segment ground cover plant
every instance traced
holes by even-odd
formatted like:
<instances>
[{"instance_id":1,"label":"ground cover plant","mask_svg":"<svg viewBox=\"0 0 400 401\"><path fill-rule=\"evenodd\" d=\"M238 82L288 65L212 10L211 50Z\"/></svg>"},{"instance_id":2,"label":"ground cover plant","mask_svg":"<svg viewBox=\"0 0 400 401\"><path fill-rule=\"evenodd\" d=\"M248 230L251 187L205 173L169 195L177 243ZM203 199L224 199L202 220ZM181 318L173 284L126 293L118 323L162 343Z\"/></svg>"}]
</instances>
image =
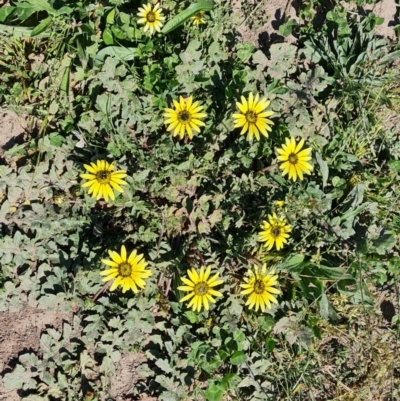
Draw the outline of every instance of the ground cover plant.
<instances>
[{"instance_id":1,"label":"ground cover plant","mask_svg":"<svg viewBox=\"0 0 400 401\"><path fill-rule=\"evenodd\" d=\"M281 37L260 48L240 40L231 3L223 1L84 1L17 0L0 7L0 29L5 40L0 49L0 98L3 106L25 114L29 126L23 140L0 155L0 311L34 308L72 313L59 330L49 326L40 334L40 351L23 350L1 374L6 391L17 390L22 400L184 399L285 400L396 400L399 396L399 210L398 180L400 168L399 124L390 125L387 117L399 114L399 46L374 34L374 27L383 21L372 13L362 17L339 4L327 8L317 1L305 2L299 10L300 20L283 23ZM125 394L115 392L115 382L123 368L135 370L135 376ZM376 309L380 294L386 294L390 313ZM248 4L242 7L247 22L258 15ZM126 367L123 362L131 354L139 361ZM323 12L323 22L316 26L316 14ZM282 40L293 32L295 44Z\"/></svg>"}]
</instances>

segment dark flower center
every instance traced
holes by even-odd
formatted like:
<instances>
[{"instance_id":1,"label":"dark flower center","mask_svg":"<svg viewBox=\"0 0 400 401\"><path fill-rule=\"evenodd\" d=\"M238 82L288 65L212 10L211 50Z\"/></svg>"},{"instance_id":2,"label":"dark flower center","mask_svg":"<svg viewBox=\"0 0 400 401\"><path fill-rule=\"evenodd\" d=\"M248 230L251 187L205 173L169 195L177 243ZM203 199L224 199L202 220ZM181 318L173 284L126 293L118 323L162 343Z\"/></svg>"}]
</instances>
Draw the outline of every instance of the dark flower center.
<instances>
[{"instance_id":1,"label":"dark flower center","mask_svg":"<svg viewBox=\"0 0 400 401\"><path fill-rule=\"evenodd\" d=\"M194 293L198 296L204 296L208 292L208 288L206 282L199 282L201 283L197 283L194 287Z\"/></svg>"},{"instance_id":2,"label":"dark flower center","mask_svg":"<svg viewBox=\"0 0 400 401\"><path fill-rule=\"evenodd\" d=\"M250 123L255 123L257 120L257 115L256 113L252 111L247 111L249 112L246 112L245 116L246 120Z\"/></svg>"},{"instance_id":3,"label":"dark flower center","mask_svg":"<svg viewBox=\"0 0 400 401\"><path fill-rule=\"evenodd\" d=\"M156 15L153 11L149 11L146 16L146 18L148 22L152 23L156 21Z\"/></svg>"},{"instance_id":4,"label":"dark flower center","mask_svg":"<svg viewBox=\"0 0 400 401\"><path fill-rule=\"evenodd\" d=\"M294 165L298 163L298 156L296 154L292 153L291 153L288 158L289 162L290 163Z\"/></svg>"},{"instance_id":5,"label":"dark flower center","mask_svg":"<svg viewBox=\"0 0 400 401\"><path fill-rule=\"evenodd\" d=\"M254 292L257 294L262 294L265 290L265 286L263 281L259 279L255 281L254 286Z\"/></svg>"},{"instance_id":6,"label":"dark flower center","mask_svg":"<svg viewBox=\"0 0 400 401\"><path fill-rule=\"evenodd\" d=\"M276 238L280 236L281 232L281 228L278 226L273 226L271 230L271 235Z\"/></svg>"},{"instance_id":7,"label":"dark flower center","mask_svg":"<svg viewBox=\"0 0 400 401\"><path fill-rule=\"evenodd\" d=\"M178 118L179 122L183 124L187 124L190 121L191 117L190 113L187 111L185 110L178 113Z\"/></svg>"},{"instance_id":8,"label":"dark flower center","mask_svg":"<svg viewBox=\"0 0 400 401\"><path fill-rule=\"evenodd\" d=\"M128 263L124 262L126 263L121 263L118 267L118 271L120 276L124 277L128 277L131 276L132 270L132 266Z\"/></svg>"},{"instance_id":9,"label":"dark flower center","mask_svg":"<svg viewBox=\"0 0 400 401\"><path fill-rule=\"evenodd\" d=\"M110 172L106 170L102 170L102 171L97 172L96 177L97 181L101 184L109 184L110 180L111 174Z\"/></svg>"}]
</instances>

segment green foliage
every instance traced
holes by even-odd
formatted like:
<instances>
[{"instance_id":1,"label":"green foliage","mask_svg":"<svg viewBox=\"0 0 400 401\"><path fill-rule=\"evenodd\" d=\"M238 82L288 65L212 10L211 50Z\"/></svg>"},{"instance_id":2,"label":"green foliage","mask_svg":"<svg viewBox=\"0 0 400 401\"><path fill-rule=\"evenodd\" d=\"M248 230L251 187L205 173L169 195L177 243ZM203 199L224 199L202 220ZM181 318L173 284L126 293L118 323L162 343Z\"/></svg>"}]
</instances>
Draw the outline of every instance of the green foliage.
<instances>
[{"instance_id":1,"label":"green foliage","mask_svg":"<svg viewBox=\"0 0 400 401\"><path fill-rule=\"evenodd\" d=\"M351 96L356 106L363 107L363 103L359 98L365 87L369 89L368 96L379 97L383 100L387 100L382 94L382 87L388 78L385 72L386 67L400 55L399 51L388 52L387 41L383 39L377 39L374 35L374 27L382 23L383 19L376 16L372 13L360 22L354 19L350 19L345 9L339 6L327 13L327 22L320 32L306 31L304 44L306 47L305 56L315 63L322 65L327 72L333 76L335 85L334 89L341 92L340 97Z\"/></svg>"},{"instance_id":2,"label":"green foliage","mask_svg":"<svg viewBox=\"0 0 400 401\"><path fill-rule=\"evenodd\" d=\"M187 8L174 17L165 24L162 30L162 33L167 34L174 30L182 25L192 17L201 12L211 11L214 5L212 0L202 0L192 4Z\"/></svg>"},{"instance_id":3,"label":"green foliage","mask_svg":"<svg viewBox=\"0 0 400 401\"><path fill-rule=\"evenodd\" d=\"M26 141L4 152L0 169L0 311L18 311L28 304L35 308L73 313L73 319L58 330L47 328L41 335L40 351L21 353L15 367L4 374L6 390L18 389L26 400L106 399L125 356L139 351L144 359L137 368L140 383L129 390L132 398L149 391L161 400L203 399L292 399L295 395L308 400L326 388L325 362L333 356L319 349L352 318L343 311L351 308L367 317L372 305L371 284L397 285L399 277L399 215L398 180L400 152L397 131L383 128L378 108L397 106L393 90L399 75L390 65L400 53L373 35L373 27L382 21L372 14L357 22L339 6L329 12L320 33L307 24L318 2L303 4L299 43L274 43L262 51L252 44L235 42L235 23L227 2L162 2L163 12L168 17L162 34L146 35L137 25L136 6L127 1L92 2L20 0L0 9L0 32L7 33L0 56L0 98L4 106L24 110L30 117ZM106 291L99 275L107 250L120 248L121 243L144 254L154 275L139 294ZM219 290L225 295L208 311L194 313L178 302L182 295L177 289L188 268L210 265L225 279ZM112 161L128 172L127 185L114 202L97 201L80 188L83 164L100 159ZM271 101L273 129L268 138L250 142L232 126L237 101L251 92L261 94ZM264 263L279 274L278 305L262 314L247 308L240 284L249 266ZM164 123L163 112L180 96L193 96L207 111L206 125L191 141L173 138ZM295 184L281 176L275 151L290 135L304 138L313 149L313 173ZM280 251L268 251L257 241L260 224L271 213L283 214L293 229L288 244ZM190 18L199 11L207 11L207 24L195 28ZM281 26L281 34L288 35L296 25L291 21ZM330 387L327 398L336 396Z\"/></svg>"}]
</instances>

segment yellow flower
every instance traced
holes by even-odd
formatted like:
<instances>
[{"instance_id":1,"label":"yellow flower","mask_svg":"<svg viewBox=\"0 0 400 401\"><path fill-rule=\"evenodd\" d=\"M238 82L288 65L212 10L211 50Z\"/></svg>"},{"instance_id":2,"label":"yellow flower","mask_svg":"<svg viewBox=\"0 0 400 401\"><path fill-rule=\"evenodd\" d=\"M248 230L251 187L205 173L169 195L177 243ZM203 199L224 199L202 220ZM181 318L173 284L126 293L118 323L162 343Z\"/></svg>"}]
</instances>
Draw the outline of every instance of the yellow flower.
<instances>
[{"instance_id":1,"label":"yellow flower","mask_svg":"<svg viewBox=\"0 0 400 401\"><path fill-rule=\"evenodd\" d=\"M357 174L353 174L348 180L348 182L349 186L353 187L357 185L357 184L361 182L361 177L358 175Z\"/></svg>"},{"instance_id":2,"label":"yellow flower","mask_svg":"<svg viewBox=\"0 0 400 401\"><path fill-rule=\"evenodd\" d=\"M181 303L192 298L188 305L189 309L191 306L193 310L200 312L203 305L206 310L209 310L209 301L215 303L216 301L212 296L218 297L223 295L212 288L223 283L223 280L218 280L218 271L213 277L209 278L211 271L211 267L207 267L202 266L199 273L193 268L186 271L190 279L181 276L181 279L186 285L178 287L178 290L190 292L180 300Z\"/></svg>"},{"instance_id":3,"label":"yellow flower","mask_svg":"<svg viewBox=\"0 0 400 401\"><path fill-rule=\"evenodd\" d=\"M311 148L301 150L304 144L305 140L301 139L297 145L294 137L286 138L286 144L281 146L283 147L276 150L280 154L277 157L278 160L283 161L279 168L283 170L282 175L289 174L289 179L296 181L298 176L299 180L303 180L303 174L310 174L314 167L307 162L311 160L310 154L312 150Z\"/></svg>"},{"instance_id":4,"label":"yellow flower","mask_svg":"<svg viewBox=\"0 0 400 401\"><path fill-rule=\"evenodd\" d=\"M278 303L277 299L271 294L280 294L281 291L273 287L277 282L278 277L273 270L266 274L266 264L263 264L262 269L259 273L258 266L254 264L254 272L250 269L248 270L249 278L244 278L245 284L239 285L245 289L240 292L244 295L249 295L246 305L251 309L255 307L256 313L260 307L262 312L264 312L266 308L271 309L271 303Z\"/></svg>"},{"instance_id":5,"label":"yellow flower","mask_svg":"<svg viewBox=\"0 0 400 401\"><path fill-rule=\"evenodd\" d=\"M269 251L275 245L277 250L281 250L289 237L287 233L291 232L291 226L287 224L286 218L282 217L277 217L276 213L273 213L273 215L268 215L269 222L263 220L261 227L262 231L259 233L258 241L265 242L265 246Z\"/></svg>"},{"instance_id":6,"label":"yellow flower","mask_svg":"<svg viewBox=\"0 0 400 401\"><path fill-rule=\"evenodd\" d=\"M203 18L205 14L202 10L192 17L193 23L194 25L199 26L200 24L204 24L206 23L204 19Z\"/></svg>"},{"instance_id":7,"label":"yellow flower","mask_svg":"<svg viewBox=\"0 0 400 401\"><path fill-rule=\"evenodd\" d=\"M123 180L127 175L126 171L122 170L113 172L114 164L103 160L98 160L97 164L91 161L91 165L84 164L85 169L90 173L80 174L80 177L89 181L81 185L83 188L90 187L88 193L94 198L98 200L103 196L106 202L109 198L115 201L115 196L113 190L114 189L122 193L123 191L120 185L127 185L127 183Z\"/></svg>"},{"instance_id":8,"label":"yellow flower","mask_svg":"<svg viewBox=\"0 0 400 401\"><path fill-rule=\"evenodd\" d=\"M196 100L193 104L193 97L191 96L185 99L181 95L179 102L173 99L175 109L166 108L165 110L164 117L166 117L165 124L168 125L167 131L172 131L173 136L179 135L182 140L186 132L191 140L193 137L193 130L200 132L199 126L206 126L202 121L198 120L207 116L207 114L199 112L203 109Z\"/></svg>"},{"instance_id":9,"label":"yellow flower","mask_svg":"<svg viewBox=\"0 0 400 401\"><path fill-rule=\"evenodd\" d=\"M148 4L138 9L140 11L137 16L141 17L137 22L140 24L145 24L144 29L145 33L148 29L150 32L151 35L156 31L160 32L162 26L165 19L165 17L163 17L159 8L159 4L156 4L153 9L151 4Z\"/></svg>"},{"instance_id":10,"label":"yellow flower","mask_svg":"<svg viewBox=\"0 0 400 401\"><path fill-rule=\"evenodd\" d=\"M248 132L248 139L251 141L254 135L258 141L260 139L260 133L266 137L268 137L268 132L273 130L269 127L275 123L266 117L268 117L274 114L272 111L264 111L269 105L271 103L264 98L260 99L257 93L254 99L251 92L247 101L244 96L241 96L242 103L236 102L236 104L241 113L233 114L235 128L243 127L240 133L242 135Z\"/></svg>"},{"instance_id":11,"label":"yellow flower","mask_svg":"<svg viewBox=\"0 0 400 401\"><path fill-rule=\"evenodd\" d=\"M67 201L68 200L66 194L62 191L58 191L54 193L53 197L53 201L56 205L60 206L64 205Z\"/></svg>"},{"instance_id":12,"label":"yellow flower","mask_svg":"<svg viewBox=\"0 0 400 401\"><path fill-rule=\"evenodd\" d=\"M284 206L285 202L281 200L279 201L274 201L274 203L278 208L282 208Z\"/></svg>"},{"instance_id":13,"label":"yellow flower","mask_svg":"<svg viewBox=\"0 0 400 401\"><path fill-rule=\"evenodd\" d=\"M110 288L110 291L114 291L119 285L122 287L122 292L124 293L129 289L136 293L140 290L138 288L143 289L146 284L144 280L152 275L152 272L146 268L147 264L142 254L138 255L136 250L133 251L128 258L125 246L121 245L121 254L111 250L107 250L111 260L102 259L102 262L112 268L101 272L100 275L105 276L102 280L104 282L115 279Z\"/></svg>"}]
</instances>

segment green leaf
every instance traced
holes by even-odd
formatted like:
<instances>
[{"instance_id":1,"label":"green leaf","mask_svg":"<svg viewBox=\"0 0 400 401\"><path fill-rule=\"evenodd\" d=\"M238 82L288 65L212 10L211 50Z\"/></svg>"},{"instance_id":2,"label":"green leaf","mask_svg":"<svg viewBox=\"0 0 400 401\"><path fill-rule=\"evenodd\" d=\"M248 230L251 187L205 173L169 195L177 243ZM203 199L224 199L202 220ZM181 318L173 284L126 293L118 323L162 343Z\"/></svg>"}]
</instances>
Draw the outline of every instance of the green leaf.
<instances>
[{"instance_id":1,"label":"green leaf","mask_svg":"<svg viewBox=\"0 0 400 401\"><path fill-rule=\"evenodd\" d=\"M103 32L102 36L103 40L106 45L110 45L114 44L114 41L113 34L110 28L107 27Z\"/></svg>"},{"instance_id":2,"label":"green leaf","mask_svg":"<svg viewBox=\"0 0 400 401\"><path fill-rule=\"evenodd\" d=\"M57 10L57 14L59 15L68 14L66 15L71 15L74 11L74 9L70 7L66 6L64 6L58 9Z\"/></svg>"},{"instance_id":3,"label":"green leaf","mask_svg":"<svg viewBox=\"0 0 400 401\"><path fill-rule=\"evenodd\" d=\"M396 50L396 51L391 52L380 59L378 61L379 65L385 65L393 62L394 61L399 59L400 57L400 50Z\"/></svg>"},{"instance_id":4,"label":"green leaf","mask_svg":"<svg viewBox=\"0 0 400 401\"><path fill-rule=\"evenodd\" d=\"M241 379L237 374L231 373L227 373L223 378L221 382L224 386L225 389L236 389L237 385L241 380Z\"/></svg>"},{"instance_id":5,"label":"green leaf","mask_svg":"<svg viewBox=\"0 0 400 401\"><path fill-rule=\"evenodd\" d=\"M102 64L106 56L109 56L114 57L122 61L129 61L134 59L136 55L137 49L135 48L127 48L116 46L109 46L104 48L97 53L95 58L95 62L97 65Z\"/></svg>"},{"instance_id":6,"label":"green leaf","mask_svg":"<svg viewBox=\"0 0 400 401\"><path fill-rule=\"evenodd\" d=\"M112 142L111 142L107 144L107 149L114 157L118 157L117 158L121 156L121 152L119 148Z\"/></svg>"},{"instance_id":7,"label":"green leaf","mask_svg":"<svg viewBox=\"0 0 400 401\"><path fill-rule=\"evenodd\" d=\"M244 333L239 329L238 329L234 332L233 336L234 340L239 344L243 343L245 341L246 337Z\"/></svg>"},{"instance_id":8,"label":"green leaf","mask_svg":"<svg viewBox=\"0 0 400 401\"><path fill-rule=\"evenodd\" d=\"M245 362L247 358L244 352L242 351L238 351L234 352L230 359L230 362L234 365L239 365Z\"/></svg>"},{"instance_id":9,"label":"green leaf","mask_svg":"<svg viewBox=\"0 0 400 401\"><path fill-rule=\"evenodd\" d=\"M244 42L246 43L240 44L240 43L236 45L237 53L237 57L243 62L247 62L252 55L255 49L255 47L252 43L248 42Z\"/></svg>"},{"instance_id":10,"label":"green leaf","mask_svg":"<svg viewBox=\"0 0 400 401\"><path fill-rule=\"evenodd\" d=\"M208 388L205 392L205 395L208 401L217 401L221 400L224 394L225 390L225 386L221 383L211 382Z\"/></svg>"},{"instance_id":11,"label":"green leaf","mask_svg":"<svg viewBox=\"0 0 400 401\"><path fill-rule=\"evenodd\" d=\"M297 283L298 287L299 286L303 293L304 297L308 299L313 301L317 299L321 294L323 291L323 282L315 277L313 277L303 276Z\"/></svg>"},{"instance_id":12,"label":"green leaf","mask_svg":"<svg viewBox=\"0 0 400 401\"><path fill-rule=\"evenodd\" d=\"M58 15L56 11L50 4L47 0L23 0L19 2L17 2L17 7L30 7L30 6L34 7L36 12L42 11L46 11L50 14L54 15Z\"/></svg>"},{"instance_id":13,"label":"green leaf","mask_svg":"<svg viewBox=\"0 0 400 401\"><path fill-rule=\"evenodd\" d=\"M3 22L14 12L15 8L14 6L4 6L0 8L0 22Z\"/></svg>"},{"instance_id":14,"label":"green leaf","mask_svg":"<svg viewBox=\"0 0 400 401\"><path fill-rule=\"evenodd\" d=\"M356 285L357 283L355 279L353 278L351 279L340 280L337 284L338 291L343 294L350 296L355 294L357 291Z\"/></svg>"},{"instance_id":15,"label":"green leaf","mask_svg":"<svg viewBox=\"0 0 400 401\"><path fill-rule=\"evenodd\" d=\"M400 172L400 161L398 160L392 160L388 163L390 167L394 172ZM400 50L399 52L399 58L400 56Z\"/></svg>"},{"instance_id":16,"label":"green leaf","mask_svg":"<svg viewBox=\"0 0 400 401\"><path fill-rule=\"evenodd\" d=\"M223 362L225 360L229 357L229 353L225 350L223 349L219 349L218 352L218 354L220 358Z\"/></svg>"},{"instance_id":17,"label":"green leaf","mask_svg":"<svg viewBox=\"0 0 400 401\"><path fill-rule=\"evenodd\" d=\"M173 371L170 366L167 360L163 359L157 359L157 361L155 363L162 371L168 373L172 373Z\"/></svg>"},{"instance_id":18,"label":"green leaf","mask_svg":"<svg viewBox=\"0 0 400 401\"><path fill-rule=\"evenodd\" d=\"M385 229L383 229L377 239L372 240L372 244L376 253L380 255L384 255L394 247L396 243L396 235L392 232Z\"/></svg>"},{"instance_id":19,"label":"green leaf","mask_svg":"<svg viewBox=\"0 0 400 401\"><path fill-rule=\"evenodd\" d=\"M319 306L320 312L321 317L326 320L337 321L337 315L334 309L330 303L325 293L322 293L320 298L318 302Z\"/></svg>"},{"instance_id":20,"label":"green leaf","mask_svg":"<svg viewBox=\"0 0 400 401\"><path fill-rule=\"evenodd\" d=\"M35 11L36 10L32 7L18 7L15 13L18 19L19 19L22 21L24 21L30 17Z\"/></svg>"},{"instance_id":21,"label":"green leaf","mask_svg":"<svg viewBox=\"0 0 400 401\"><path fill-rule=\"evenodd\" d=\"M327 163L323 160L321 155L319 152L315 152L315 155L317 162L319 165L322 176L323 183L322 184L324 189L326 185L328 180L329 174L329 169Z\"/></svg>"},{"instance_id":22,"label":"green leaf","mask_svg":"<svg viewBox=\"0 0 400 401\"><path fill-rule=\"evenodd\" d=\"M198 230L199 233L204 234L208 234L212 231L211 230L209 223L207 221L203 221L203 220L199 222L197 226Z\"/></svg>"},{"instance_id":23,"label":"green leaf","mask_svg":"<svg viewBox=\"0 0 400 401\"><path fill-rule=\"evenodd\" d=\"M334 232L340 237L346 240L353 236L355 234L355 230L351 227L344 227L338 226L333 228Z\"/></svg>"},{"instance_id":24,"label":"green leaf","mask_svg":"<svg viewBox=\"0 0 400 401\"><path fill-rule=\"evenodd\" d=\"M210 222L211 227L214 227L214 225L222 220L223 216L221 211L219 210L214 210L210 216L208 216L209 224Z\"/></svg>"},{"instance_id":25,"label":"green leaf","mask_svg":"<svg viewBox=\"0 0 400 401\"><path fill-rule=\"evenodd\" d=\"M58 103L56 101L52 101L50 105L48 110L50 115L56 115L59 109Z\"/></svg>"},{"instance_id":26,"label":"green leaf","mask_svg":"<svg viewBox=\"0 0 400 401\"><path fill-rule=\"evenodd\" d=\"M57 377L57 382L60 388L61 389L63 390L68 388L70 383L70 382L67 377L67 376L62 373L63 372L58 372Z\"/></svg>"},{"instance_id":27,"label":"green leaf","mask_svg":"<svg viewBox=\"0 0 400 401\"><path fill-rule=\"evenodd\" d=\"M341 222L350 221L355 217L362 211L369 206L367 205L369 204L365 203L359 206L355 209L354 210L352 209L348 211L341 216L340 217Z\"/></svg>"},{"instance_id":28,"label":"green leaf","mask_svg":"<svg viewBox=\"0 0 400 401\"><path fill-rule=\"evenodd\" d=\"M198 317L194 312L190 311L187 311L184 313L190 322L191 323L193 324L198 322L199 321Z\"/></svg>"},{"instance_id":29,"label":"green leaf","mask_svg":"<svg viewBox=\"0 0 400 401\"><path fill-rule=\"evenodd\" d=\"M214 4L212 0L202 0L198 2L193 4L192 4L186 9L177 15L166 23L161 31L162 33L166 34L174 30L183 24L192 17L196 14L202 11L212 11Z\"/></svg>"},{"instance_id":30,"label":"green leaf","mask_svg":"<svg viewBox=\"0 0 400 401\"><path fill-rule=\"evenodd\" d=\"M259 66L260 69L262 69L266 68L269 62L268 58L267 57L262 50L257 50L252 56L252 61Z\"/></svg>"},{"instance_id":31,"label":"green leaf","mask_svg":"<svg viewBox=\"0 0 400 401\"><path fill-rule=\"evenodd\" d=\"M132 178L136 181L138 182L143 181L147 178L150 172L149 168L135 174L132 174Z\"/></svg>"},{"instance_id":32,"label":"green leaf","mask_svg":"<svg viewBox=\"0 0 400 401\"><path fill-rule=\"evenodd\" d=\"M268 352L272 352L275 348L275 340L272 338L268 337L265 339L265 343L266 349Z\"/></svg>"},{"instance_id":33,"label":"green leaf","mask_svg":"<svg viewBox=\"0 0 400 401\"><path fill-rule=\"evenodd\" d=\"M280 43L276 44L271 44L270 49L271 58L269 64L268 73L272 78L281 79L290 74L294 73L296 69L297 61L297 47L291 44L287 43Z\"/></svg>"},{"instance_id":34,"label":"green leaf","mask_svg":"<svg viewBox=\"0 0 400 401\"><path fill-rule=\"evenodd\" d=\"M53 16L57 16L57 11L52 7L47 0L24 0L26 1L21 1L16 4L16 13L19 19L23 21L30 17L33 13L37 12L46 11L49 15Z\"/></svg>"},{"instance_id":35,"label":"green leaf","mask_svg":"<svg viewBox=\"0 0 400 401\"><path fill-rule=\"evenodd\" d=\"M130 15L126 13L122 12L119 12L119 19L120 19L122 24L125 25L129 25L130 23Z\"/></svg>"},{"instance_id":36,"label":"green leaf","mask_svg":"<svg viewBox=\"0 0 400 401\"><path fill-rule=\"evenodd\" d=\"M289 36L297 25L297 24L296 20L293 19L279 26L279 33L285 37Z\"/></svg>"},{"instance_id":37,"label":"green leaf","mask_svg":"<svg viewBox=\"0 0 400 401\"><path fill-rule=\"evenodd\" d=\"M258 323L264 332L267 333L274 327L275 323L275 321L273 317L269 316L260 315L258 319Z\"/></svg>"},{"instance_id":38,"label":"green leaf","mask_svg":"<svg viewBox=\"0 0 400 401\"><path fill-rule=\"evenodd\" d=\"M287 259L283 261L282 266L290 271L302 264L302 263L304 260L304 255L298 254L292 254L294 255L290 255Z\"/></svg>"},{"instance_id":39,"label":"green leaf","mask_svg":"<svg viewBox=\"0 0 400 401\"><path fill-rule=\"evenodd\" d=\"M351 279L352 277L351 275L347 274L345 270L343 268L337 267L330 267L322 265L312 265L310 264L311 271L313 272L312 274L319 279L328 280L334 280Z\"/></svg>"},{"instance_id":40,"label":"green leaf","mask_svg":"<svg viewBox=\"0 0 400 401\"><path fill-rule=\"evenodd\" d=\"M126 33L121 29L117 26L113 25L115 26L111 26L112 35L118 39L122 40L126 39Z\"/></svg>"},{"instance_id":41,"label":"green leaf","mask_svg":"<svg viewBox=\"0 0 400 401\"><path fill-rule=\"evenodd\" d=\"M57 133L55 132L51 132L53 133L50 133L49 137L51 145L58 147L59 147L65 142L65 138Z\"/></svg>"},{"instance_id":42,"label":"green leaf","mask_svg":"<svg viewBox=\"0 0 400 401\"><path fill-rule=\"evenodd\" d=\"M5 155L12 157L19 156L25 156L27 152L26 145L25 143L20 145L15 145L9 150L5 152Z\"/></svg>"},{"instance_id":43,"label":"green leaf","mask_svg":"<svg viewBox=\"0 0 400 401\"><path fill-rule=\"evenodd\" d=\"M51 24L53 20L50 16L45 19L38 25L32 30L30 36L33 37L38 35L45 31Z\"/></svg>"},{"instance_id":44,"label":"green leaf","mask_svg":"<svg viewBox=\"0 0 400 401\"><path fill-rule=\"evenodd\" d=\"M19 364L16 367L11 373L8 373L4 375L3 380L4 386L6 390L21 389L26 381L30 379L30 375L29 372L27 372L23 366Z\"/></svg>"},{"instance_id":45,"label":"green leaf","mask_svg":"<svg viewBox=\"0 0 400 401\"><path fill-rule=\"evenodd\" d=\"M297 320L295 316L291 316L290 318L284 317L280 319L277 323L274 328L274 333L278 334L283 332L289 344L293 344L296 342L307 348L311 345L312 341L313 333L309 328L303 325Z\"/></svg>"},{"instance_id":46,"label":"green leaf","mask_svg":"<svg viewBox=\"0 0 400 401\"><path fill-rule=\"evenodd\" d=\"M114 24L115 20L116 8L112 8L114 9L110 9L112 10L107 14L106 21L109 24Z\"/></svg>"},{"instance_id":47,"label":"green leaf","mask_svg":"<svg viewBox=\"0 0 400 401\"><path fill-rule=\"evenodd\" d=\"M70 88L70 81L71 65L71 61L72 61L68 54L65 54L62 60L61 66L62 76L60 86L60 90L61 94L65 96L69 96Z\"/></svg>"},{"instance_id":48,"label":"green leaf","mask_svg":"<svg viewBox=\"0 0 400 401\"><path fill-rule=\"evenodd\" d=\"M300 345L306 348L308 348L312 345L313 333L313 332L309 327L305 326L301 326L298 330L293 333L295 335L292 338L296 337L296 339ZM287 336L288 340L289 343L293 344L290 340L290 336Z\"/></svg>"}]
</instances>

